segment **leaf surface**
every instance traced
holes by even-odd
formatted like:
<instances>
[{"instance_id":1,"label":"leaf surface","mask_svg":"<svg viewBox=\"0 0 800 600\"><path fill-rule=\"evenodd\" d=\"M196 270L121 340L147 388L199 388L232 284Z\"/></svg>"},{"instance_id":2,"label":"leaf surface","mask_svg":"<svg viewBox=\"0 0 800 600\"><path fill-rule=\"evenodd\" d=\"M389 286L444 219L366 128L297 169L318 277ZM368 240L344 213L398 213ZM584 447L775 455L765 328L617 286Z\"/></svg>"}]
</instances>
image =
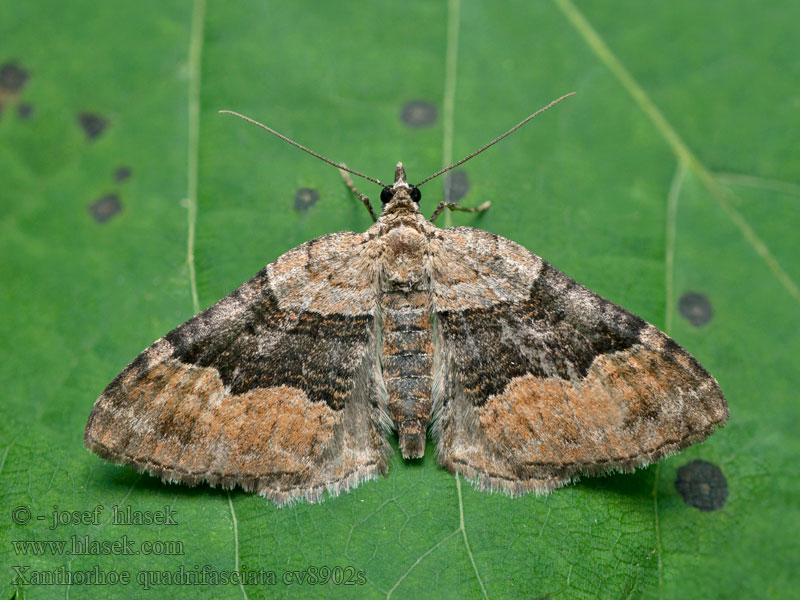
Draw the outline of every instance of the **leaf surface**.
<instances>
[{"instance_id":1,"label":"leaf surface","mask_svg":"<svg viewBox=\"0 0 800 600\"><path fill-rule=\"evenodd\" d=\"M496 598L674 598L787 597L798 588L795 531L800 520L797 434L800 343L800 262L795 244L800 212L800 163L795 160L799 71L794 40L800 11L794 3L619 1L355 3L58 2L35 0L7 5L0 29L0 309L0 411L0 466L2 597L130 598L169 594L171 598L381 597ZM453 214L451 224L470 224L518 241L592 289L666 330L714 373L730 401L730 423L704 443L632 475L589 478L542 498L481 494L436 466L431 444L424 460L411 463L394 456L388 476L324 503L277 509L265 499L235 491L174 486L102 461L82 448L83 427L95 397L144 346L224 295L289 248L333 230L365 230L370 218L330 168L218 109L247 113L328 157L387 182L400 159L414 181L469 153L554 98L574 89L578 94L461 168L465 205L493 202L484 216ZM704 512L686 502L675 486L679 470L697 459L713 464L725 479L724 505ZM174 515L176 524L124 525L113 520L114 507ZM87 536L139 553L75 554ZM429 213L443 196L443 179L424 186L423 206ZM204 581L237 568L262 583ZM66 577L107 577L102 587ZM131 583L110 584L113 574L129 573ZM358 187L377 200L377 188L357 180ZM65 548L26 544L62 540ZM53 511L69 523L52 526Z\"/></svg>"}]
</instances>

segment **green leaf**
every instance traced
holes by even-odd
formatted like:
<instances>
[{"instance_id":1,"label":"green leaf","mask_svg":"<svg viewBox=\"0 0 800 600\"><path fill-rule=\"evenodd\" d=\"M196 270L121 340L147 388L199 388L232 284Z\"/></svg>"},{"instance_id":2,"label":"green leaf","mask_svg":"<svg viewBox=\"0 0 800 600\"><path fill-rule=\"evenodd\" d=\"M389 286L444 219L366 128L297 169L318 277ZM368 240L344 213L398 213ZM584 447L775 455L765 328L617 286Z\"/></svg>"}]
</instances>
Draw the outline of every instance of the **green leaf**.
<instances>
[{"instance_id":1,"label":"green leaf","mask_svg":"<svg viewBox=\"0 0 800 600\"><path fill-rule=\"evenodd\" d=\"M800 260L795 246L800 221L795 3L558 0L541 2L203 3L203 2L67 3L48 0L8 3L0 24L0 597L787 598L797 590ZM334 160L387 181L403 159L412 180L467 154L558 95L579 92L461 169L468 175L466 206L493 201L484 215L452 214L452 223L471 224L513 238L591 288L667 330L717 377L731 404L729 425L702 444L632 475L589 478L547 496L514 499L477 492L436 465L431 445L424 459L413 464L394 456L388 476L318 505L299 504L279 510L260 496L168 484L107 463L82 448L82 430L95 397L143 347L217 299L298 243L337 229L364 230L370 221L362 206L353 200L333 169L217 110L247 113ZM699 458L720 468L729 491L724 506L709 512L686 503L675 485L678 469ZM114 523L112 506L174 515L177 524L136 525ZM267 579L261 583L212 585L192 578L239 569ZM410 127L402 118L404 106L418 100L436 107L435 123ZM104 540L141 553L70 554L72 541ZM356 585L284 581L298 572L324 580L326 567ZM305 211L294 208L299 188L315 189L320 199ZM709 315L690 300L704 297L711 307L710 321L697 327L682 314ZM184 579L145 591L142 580L164 572ZM423 206L430 212L442 196L441 182L426 185ZM37 555L25 542L66 542ZM72 522L50 529L53 510ZM109 579L128 573L132 581L112 585Z\"/></svg>"}]
</instances>

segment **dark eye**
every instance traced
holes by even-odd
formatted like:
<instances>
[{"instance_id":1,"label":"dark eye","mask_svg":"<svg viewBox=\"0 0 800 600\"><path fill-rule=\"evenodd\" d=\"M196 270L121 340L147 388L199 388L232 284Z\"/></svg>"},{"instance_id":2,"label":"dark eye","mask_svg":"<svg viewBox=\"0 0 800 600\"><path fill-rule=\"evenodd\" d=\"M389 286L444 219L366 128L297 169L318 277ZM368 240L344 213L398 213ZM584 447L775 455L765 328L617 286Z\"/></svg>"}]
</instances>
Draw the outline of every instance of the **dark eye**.
<instances>
[{"instance_id":1,"label":"dark eye","mask_svg":"<svg viewBox=\"0 0 800 600\"><path fill-rule=\"evenodd\" d=\"M414 187L410 192L410 196L413 201L418 203L421 199L421 193L418 188Z\"/></svg>"},{"instance_id":2,"label":"dark eye","mask_svg":"<svg viewBox=\"0 0 800 600\"><path fill-rule=\"evenodd\" d=\"M390 202L393 196L393 191L389 188L383 188L380 195L380 200L381 198L382 203L386 204L386 203Z\"/></svg>"}]
</instances>

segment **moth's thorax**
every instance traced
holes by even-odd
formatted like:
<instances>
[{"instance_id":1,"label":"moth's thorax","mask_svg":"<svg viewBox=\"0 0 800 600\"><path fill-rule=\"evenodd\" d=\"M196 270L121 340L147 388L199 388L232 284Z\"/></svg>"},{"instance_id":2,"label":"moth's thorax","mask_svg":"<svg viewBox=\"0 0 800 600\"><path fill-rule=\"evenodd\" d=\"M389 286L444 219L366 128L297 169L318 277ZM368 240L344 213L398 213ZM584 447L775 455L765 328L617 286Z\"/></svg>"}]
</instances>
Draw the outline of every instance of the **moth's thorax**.
<instances>
[{"instance_id":1,"label":"moth's thorax","mask_svg":"<svg viewBox=\"0 0 800 600\"><path fill-rule=\"evenodd\" d=\"M419 210L418 203L412 200L410 193L412 188L407 183L403 163L398 163L396 168L395 182L391 189L393 193L392 199L384 206L383 212L376 225L381 251L381 291L402 291L427 289L423 263L427 248L426 229L431 227Z\"/></svg>"},{"instance_id":2,"label":"moth's thorax","mask_svg":"<svg viewBox=\"0 0 800 600\"><path fill-rule=\"evenodd\" d=\"M381 255L382 260L381 279L381 288L385 291L395 290L402 291L427 289L427 285L424 266L427 246L427 237L416 227L403 224L388 230L381 238Z\"/></svg>"},{"instance_id":3,"label":"moth's thorax","mask_svg":"<svg viewBox=\"0 0 800 600\"><path fill-rule=\"evenodd\" d=\"M406 191L402 190L401 194L396 194L392 201L385 205L382 212L381 219L385 217L400 216L406 216L421 215L418 204L411 199Z\"/></svg>"}]
</instances>

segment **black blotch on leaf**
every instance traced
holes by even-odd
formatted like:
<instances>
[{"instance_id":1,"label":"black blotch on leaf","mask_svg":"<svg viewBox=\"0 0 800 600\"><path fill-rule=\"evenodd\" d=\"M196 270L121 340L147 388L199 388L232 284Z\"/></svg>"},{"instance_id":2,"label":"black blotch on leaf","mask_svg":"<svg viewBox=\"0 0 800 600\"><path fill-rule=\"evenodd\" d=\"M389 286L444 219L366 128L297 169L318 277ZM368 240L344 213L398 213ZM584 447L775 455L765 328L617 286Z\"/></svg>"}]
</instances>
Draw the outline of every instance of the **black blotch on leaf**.
<instances>
[{"instance_id":1,"label":"black blotch on leaf","mask_svg":"<svg viewBox=\"0 0 800 600\"><path fill-rule=\"evenodd\" d=\"M680 314L690 322L693 326L700 327L706 325L713 318L713 310L710 302L707 297L703 294L695 292L688 292L680 298L678 306Z\"/></svg>"},{"instance_id":2,"label":"black blotch on leaf","mask_svg":"<svg viewBox=\"0 0 800 600\"><path fill-rule=\"evenodd\" d=\"M104 117L96 114L85 112L81 112L78 116L78 121L86 136L89 140L93 140L103 133L107 126L108 122Z\"/></svg>"},{"instance_id":3,"label":"black blotch on leaf","mask_svg":"<svg viewBox=\"0 0 800 600\"><path fill-rule=\"evenodd\" d=\"M0 90L11 93L17 93L23 88L30 75L30 74L15 63L4 63L0 68Z\"/></svg>"},{"instance_id":4,"label":"black blotch on leaf","mask_svg":"<svg viewBox=\"0 0 800 600\"><path fill-rule=\"evenodd\" d=\"M412 101L404 104L401 114L401 121L407 125L414 127L424 127L429 126L435 123L437 118L437 110L435 105L426 101Z\"/></svg>"},{"instance_id":5,"label":"black blotch on leaf","mask_svg":"<svg viewBox=\"0 0 800 600\"><path fill-rule=\"evenodd\" d=\"M456 170L445 174L446 180L447 200L451 202L458 202L467 195L470 187L466 172L461 170Z\"/></svg>"},{"instance_id":6,"label":"black blotch on leaf","mask_svg":"<svg viewBox=\"0 0 800 600\"><path fill-rule=\"evenodd\" d=\"M26 103L22 103L17 106L17 114L20 119L26 120L33 116L34 110L33 106Z\"/></svg>"},{"instance_id":7,"label":"black blotch on leaf","mask_svg":"<svg viewBox=\"0 0 800 600\"><path fill-rule=\"evenodd\" d=\"M131 168L126 166L119 166L114 172L114 181L118 183L124 182L126 180L131 176L132 172Z\"/></svg>"},{"instance_id":8,"label":"black blotch on leaf","mask_svg":"<svg viewBox=\"0 0 800 600\"><path fill-rule=\"evenodd\" d=\"M300 212L305 212L319 200L319 195L316 189L310 188L299 188L296 193L294 200L294 209Z\"/></svg>"},{"instance_id":9,"label":"black blotch on leaf","mask_svg":"<svg viewBox=\"0 0 800 600\"><path fill-rule=\"evenodd\" d=\"M102 197L90 205L88 209L97 223L104 223L116 215L123 209L118 194L112 193Z\"/></svg>"},{"instance_id":10,"label":"black blotch on leaf","mask_svg":"<svg viewBox=\"0 0 800 600\"><path fill-rule=\"evenodd\" d=\"M726 479L719 467L711 463L701 460L695 460L678 469L675 485L676 489L681 495L686 503L706 512L721 509L724 505L728 495L728 491Z\"/></svg>"}]
</instances>

